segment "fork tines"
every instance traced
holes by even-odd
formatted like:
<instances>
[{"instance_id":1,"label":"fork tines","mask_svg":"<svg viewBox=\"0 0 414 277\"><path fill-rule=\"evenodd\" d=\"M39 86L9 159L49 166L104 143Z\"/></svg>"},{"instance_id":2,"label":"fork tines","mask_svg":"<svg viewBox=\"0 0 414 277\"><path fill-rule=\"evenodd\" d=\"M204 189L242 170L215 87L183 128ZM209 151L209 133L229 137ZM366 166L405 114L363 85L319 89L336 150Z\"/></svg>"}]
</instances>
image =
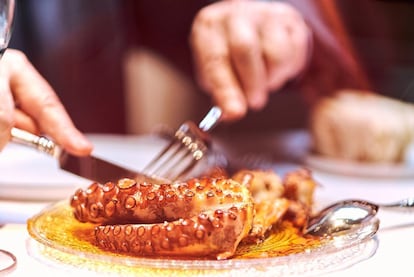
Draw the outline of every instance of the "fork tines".
<instances>
[{"instance_id":1,"label":"fork tines","mask_svg":"<svg viewBox=\"0 0 414 277\"><path fill-rule=\"evenodd\" d=\"M189 121L180 126L169 144L145 167L143 171L150 176L158 176L170 180L176 180L188 174L195 166L200 159L206 154L208 147L208 134L199 129L193 122Z\"/></svg>"}]
</instances>

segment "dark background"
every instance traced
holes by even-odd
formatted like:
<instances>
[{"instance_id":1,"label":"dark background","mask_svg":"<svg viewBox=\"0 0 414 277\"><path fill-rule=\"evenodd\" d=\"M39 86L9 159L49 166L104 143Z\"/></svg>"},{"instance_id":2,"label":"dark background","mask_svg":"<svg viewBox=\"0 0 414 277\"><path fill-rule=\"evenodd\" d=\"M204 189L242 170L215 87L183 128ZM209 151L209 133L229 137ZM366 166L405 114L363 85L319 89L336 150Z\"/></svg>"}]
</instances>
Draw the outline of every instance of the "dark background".
<instances>
[{"instance_id":1,"label":"dark background","mask_svg":"<svg viewBox=\"0 0 414 277\"><path fill-rule=\"evenodd\" d=\"M122 61L125 51L131 47L145 45L160 53L194 81L191 54L188 45L188 35L193 17L200 8L212 1L182 0L174 1L166 0L18 0L17 5L15 27L10 46L24 51L35 66L56 91L76 124L82 131L94 133L127 133L124 106L125 97L122 70ZM414 101L414 82L414 4L410 1L367 1L345 0L336 2L339 6L353 43L362 62L365 66L377 92L408 101ZM300 91L290 89L286 89L273 95L270 104L263 112L251 113L242 121L217 128L224 132L243 130L252 132L305 127L308 110L306 104L301 100ZM203 91L198 91L199 114L194 117L200 118L210 105L210 101ZM190 103L173 103L177 105L187 105Z\"/></svg>"}]
</instances>

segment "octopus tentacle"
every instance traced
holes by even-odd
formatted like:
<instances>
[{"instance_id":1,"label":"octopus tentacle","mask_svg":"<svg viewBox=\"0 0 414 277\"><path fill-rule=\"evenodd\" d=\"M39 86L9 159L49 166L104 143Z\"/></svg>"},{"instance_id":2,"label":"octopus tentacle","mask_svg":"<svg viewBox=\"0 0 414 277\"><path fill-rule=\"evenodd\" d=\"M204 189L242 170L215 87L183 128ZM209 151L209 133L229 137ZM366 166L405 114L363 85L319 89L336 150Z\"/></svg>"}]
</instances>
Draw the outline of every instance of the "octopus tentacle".
<instances>
[{"instance_id":1,"label":"octopus tentacle","mask_svg":"<svg viewBox=\"0 0 414 277\"><path fill-rule=\"evenodd\" d=\"M169 184L161 184L139 183L131 179L122 179L115 183L109 182L103 185L95 183L85 190L79 189L74 195L71 200L71 206L74 207L74 214L77 219L82 222L104 223L119 222L151 223L176 220L180 218L188 218L197 215L201 210L226 204L246 201L246 195L248 191L245 187L230 179L199 178L201 179L193 179L187 182L180 182Z\"/></svg>"},{"instance_id":2,"label":"octopus tentacle","mask_svg":"<svg viewBox=\"0 0 414 277\"><path fill-rule=\"evenodd\" d=\"M251 191L254 202L254 209L255 213L252 228L248 235L243 241L249 243L259 243L265 239L266 235L275 224L288 217L297 227L302 227L306 224L308 215L312 204L312 198L315 186L315 182L312 178L310 171L305 169L300 169L288 173L283 180L273 171L269 170L240 170L232 176L232 179L239 182L244 185Z\"/></svg>"},{"instance_id":3,"label":"octopus tentacle","mask_svg":"<svg viewBox=\"0 0 414 277\"><path fill-rule=\"evenodd\" d=\"M284 217L290 221L296 226L302 228L306 226L309 217L312 211L313 201L313 197L314 191L318 184L316 182L313 178L310 170L302 168L298 170L291 172L285 175L284 180L285 191L284 196L291 201L290 202L289 208L284 216Z\"/></svg>"},{"instance_id":4,"label":"octopus tentacle","mask_svg":"<svg viewBox=\"0 0 414 277\"><path fill-rule=\"evenodd\" d=\"M251 230L243 241L247 243L260 243L265 239L266 235L271 229L273 225L279 222L288 209L289 205L289 201L283 197L284 190L284 186L280 177L275 172L268 170L241 170L232 176L233 179L248 187L252 195L254 202L254 210L255 212Z\"/></svg>"},{"instance_id":5,"label":"octopus tentacle","mask_svg":"<svg viewBox=\"0 0 414 277\"><path fill-rule=\"evenodd\" d=\"M85 189L79 189L71 198L71 204L75 218L81 222L89 222L96 223L95 232L96 243L102 249L144 256L160 255L169 256L215 257L217 259L225 259L233 256L239 243L261 243L275 224L287 219L291 221L298 227L305 226L311 208L314 189L316 185L309 171L302 169L287 174L283 180L274 171L254 170L241 170L230 178L220 172L214 177L195 178L184 182L176 182L169 184L140 183L135 180L125 178L118 181L104 184L94 183Z\"/></svg>"},{"instance_id":6,"label":"octopus tentacle","mask_svg":"<svg viewBox=\"0 0 414 277\"><path fill-rule=\"evenodd\" d=\"M114 251L124 252L142 256L163 255L165 256L172 255L207 257L214 257L218 259L225 259L233 255L241 239L245 237L249 231L251 227L248 219L251 215L250 207L243 205L233 206L227 209L208 210L190 218L155 224L102 225L97 227L95 231L97 242L100 247Z\"/></svg>"},{"instance_id":7,"label":"octopus tentacle","mask_svg":"<svg viewBox=\"0 0 414 277\"><path fill-rule=\"evenodd\" d=\"M115 183L98 184L94 183L85 190L78 190L71 199L71 205L74 209L74 217L82 222L91 222L105 225L96 226L95 233L97 243L101 248L115 251L126 252L142 255L201 255L214 256L218 259L226 258L232 255L240 241L249 233L253 216L253 203L250 192L245 186L231 179L213 178L202 178L169 184L159 184L139 183L130 179L122 179Z\"/></svg>"}]
</instances>

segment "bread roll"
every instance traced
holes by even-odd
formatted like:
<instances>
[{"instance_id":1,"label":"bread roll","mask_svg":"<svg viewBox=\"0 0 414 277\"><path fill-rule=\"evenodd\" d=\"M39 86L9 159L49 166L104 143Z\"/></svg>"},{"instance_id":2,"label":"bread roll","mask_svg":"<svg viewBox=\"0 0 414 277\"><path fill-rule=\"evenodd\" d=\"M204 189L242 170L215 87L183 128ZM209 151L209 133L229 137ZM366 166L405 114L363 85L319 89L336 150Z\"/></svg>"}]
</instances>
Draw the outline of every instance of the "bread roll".
<instances>
[{"instance_id":1,"label":"bread roll","mask_svg":"<svg viewBox=\"0 0 414 277\"><path fill-rule=\"evenodd\" d=\"M313 141L313 150L318 154L343 159L370 162L399 162L405 159L405 153L413 141L414 123L414 105L366 91L341 90L332 97L327 97L320 100L313 110L310 120L310 130Z\"/></svg>"}]
</instances>

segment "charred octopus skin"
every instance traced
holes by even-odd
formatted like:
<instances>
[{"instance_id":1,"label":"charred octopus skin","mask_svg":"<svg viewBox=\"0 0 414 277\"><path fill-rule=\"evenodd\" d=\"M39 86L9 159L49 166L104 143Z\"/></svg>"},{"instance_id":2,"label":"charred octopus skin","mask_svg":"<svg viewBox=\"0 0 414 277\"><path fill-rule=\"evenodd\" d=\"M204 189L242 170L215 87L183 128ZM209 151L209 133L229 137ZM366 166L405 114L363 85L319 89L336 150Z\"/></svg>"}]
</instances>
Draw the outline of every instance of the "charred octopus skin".
<instances>
[{"instance_id":1,"label":"charred octopus skin","mask_svg":"<svg viewBox=\"0 0 414 277\"><path fill-rule=\"evenodd\" d=\"M226 259L232 257L240 243L262 243L274 225L284 220L289 220L299 229L304 228L311 210L313 195L316 184L309 170L301 169L289 173L282 179L274 171L256 170L242 170L230 177L220 172L211 177L191 179L186 182L177 182L169 184L138 183L131 179L122 179L115 183L111 182L104 184L93 183L85 190L80 189L70 198L75 217L78 221L96 223L95 232L96 243L101 249L143 256L169 256L210 257L218 259Z\"/></svg>"},{"instance_id":2,"label":"charred octopus skin","mask_svg":"<svg viewBox=\"0 0 414 277\"><path fill-rule=\"evenodd\" d=\"M78 190L71 199L71 205L76 219L82 222L91 222L101 224L95 228L96 243L103 249L134 254L142 256L160 255L205 256L223 259L231 257L242 239L247 236L252 226L254 210L252 196L247 187L231 179L217 178L202 178L169 184L161 184L139 183L130 179L122 179L115 183L109 182L105 184L94 183L85 190Z\"/></svg>"}]
</instances>

